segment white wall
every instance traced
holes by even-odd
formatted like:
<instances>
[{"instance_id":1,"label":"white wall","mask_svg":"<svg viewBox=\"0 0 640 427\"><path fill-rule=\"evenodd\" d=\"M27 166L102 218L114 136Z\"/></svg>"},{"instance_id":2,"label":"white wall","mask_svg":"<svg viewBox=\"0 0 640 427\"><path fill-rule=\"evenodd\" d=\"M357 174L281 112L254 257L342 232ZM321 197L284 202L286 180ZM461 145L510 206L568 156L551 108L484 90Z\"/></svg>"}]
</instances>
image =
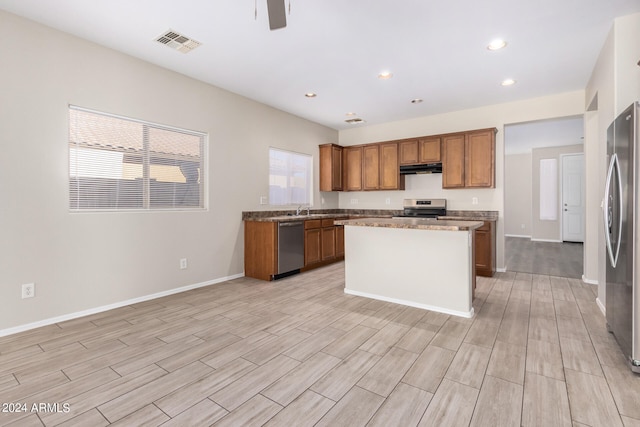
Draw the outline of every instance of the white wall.
<instances>
[{"instance_id":1,"label":"white wall","mask_svg":"<svg viewBox=\"0 0 640 427\"><path fill-rule=\"evenodd\" d=\"M585 246L585 280L599 284L598 299L602 309L606 304L606 276L604 238L602 223L602 212L600 206L603 196L606 171L606 132L609 125L620 112L634 101L640 99L640 67L636 64L640 59L640 13L616 19L612 29L601 51L585 91L585 105L590 107L597 96L597 110L587 113L585 123L585 171L587 191L586 198L587 206Z\"/></svg>"},{"instance_id":2,"label":"white wall","mask_svg":"<svg viewBox=\"0 0 640 427\"><path fill-rule=\"evenodd\" d=\"M504 214L505 220L505 235L524 237L531 237L532 233L532 161L531 152L527 153L515 154L505 156L505 210Z\"/></svg>"},{"instance_id":3,"label":"white wall","mask_svg":"<svg viewBox=\"0 0 640 427\"><path fill-rule=\"evenodd\" d=\"M497 210L500 216L497 226L497 268L504 268L504 126L508 124L562 117L580 115L584 113L584 91L572 92L454 112L340 131L339 138L341 145L352 145L398 139L416 136L437 134L494 127L498 129L496 136L496 189L467 189L445 190L441 188L441 176L432 176L408 177L405 192L351 192L341 193L339 202L340 208L354 207L350 199L358 199L358 207L385 208L401 209L401 199L409 197L446 198L449 209L462 210ZM472 197L478 197L479 205L472 205ZM385 204L385 197L392 197L390 206Z\"/></svg>"},{"instance_id":4,"label":"white wall","mask_svg":"<svg viewBox=\"0 0 640 427\"><path fill-rule=\"evenodd\" d=\"M268 194L268 147L273 146L314 155L316 180L318 176L318 144L338 141L337 132L153 65L0 11L0 57L3 63L0 84L0 139L4 147L0 159L0 220L2 235L0 242L0 331L52 318L190 285L213 281L243 273L243 234L241 216L243 210L269 209L259 205L259 196ZM202 212L100 213L71 214L68 210L68 103L98 110L209 133L209 175L208 186L209 210ZM36 298L20 299L20 284L36 282ZM178 258L189 258L188 270L178 270ZM328 207L337 207L337 196L327 195ZM316 189L315 199L319 208L320 194Z\"/></svg>"}]
</instances>

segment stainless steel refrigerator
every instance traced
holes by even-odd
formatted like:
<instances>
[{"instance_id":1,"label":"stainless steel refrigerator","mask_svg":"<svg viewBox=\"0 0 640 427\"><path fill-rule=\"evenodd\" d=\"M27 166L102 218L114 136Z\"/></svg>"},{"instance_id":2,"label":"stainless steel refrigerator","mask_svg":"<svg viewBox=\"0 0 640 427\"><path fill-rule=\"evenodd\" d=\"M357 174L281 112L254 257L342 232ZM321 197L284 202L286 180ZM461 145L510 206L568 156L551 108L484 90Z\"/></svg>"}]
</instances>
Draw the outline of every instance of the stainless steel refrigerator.
<instances>
[{"instance_id":1,"label":"stainless steel refrigerator","mask_svg":"<svg viewBox=\"0 0 640 427\"><path fill-rule=\"evenodd\" d=\"M638 141L639 127L639 103L635 102L617 117L609 127L607 133L607 155L609 166L606 179L604 209L604 221L607 251L606 288L606 316L608 330L612 332L634 371L640 373L640 291L639 286L640 274L639 213L640 170Z\"/></svg>"}]
</instances>

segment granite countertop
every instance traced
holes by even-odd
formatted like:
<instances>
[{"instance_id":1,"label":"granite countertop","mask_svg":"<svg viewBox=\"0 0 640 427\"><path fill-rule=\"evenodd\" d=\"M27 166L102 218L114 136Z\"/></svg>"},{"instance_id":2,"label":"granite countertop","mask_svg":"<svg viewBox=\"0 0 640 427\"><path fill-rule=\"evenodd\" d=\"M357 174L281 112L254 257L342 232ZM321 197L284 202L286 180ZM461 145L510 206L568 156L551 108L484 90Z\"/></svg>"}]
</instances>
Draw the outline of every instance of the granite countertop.
<instances>
[{"instance_id":1,"label":"granite countertop","mask_svg":"<svg viewBox=\"0 0 640 427\"><path fill-rule=\"evenodd\" d=\"M298 215L284 215L265 217L256 217L247 219L251 221L264 222L285 222L300 221L317 219L321 219L341 217L348 217L351 215L341 214L331 214L327 213L323 214L312 214L314 213L308 215L304 214Z\"/></svg>"},{"instance_id":2,"label":"granite countertop","mask_svg":"<svg viewBox=\"0 0 640 427\"><path fill-rule=\"evenodd\" d=\"M242 213L242 220L247 221L270 222L286 222L306 220L347 217L350 218L390 218L402 215L403 210L345 209L341 209L311 210L310 215L306 215L306 208L301 215L293 215L293 211L289 210L273 211L248 211ZM499 215L498 211L463 211L447 210L446 215L438 217L439 220L466 221L497 221Z\"/></svg>"},{"instance_id":3,"label":"granite countertop","mask_svg":"<svg viewBox=\"0 0 640 427\"><path fill-rule=\"evenodd\" d=\"M298 215L287 215L265 216L264 217L258 216L245 218L244 221L269 222L286 222L333 218L371 218L373 215L338 213L311 213L308 215L304 214ZM391 218L391 215L379 215L375 217L387 218Z\"/></svg>"},{"instance_id":4,"label":"granite countertop","mask_svg":"<svg viewBox=\"0 0 640 427\"><path fill-rule=\"evenodd\" d=\"M443 220L439 219L417 218L363 218L361 219L339 220L334 223L338 225L363 226L374 227L399 228L408 229L433 230L456 231L467 231L479 228L484 224L480 221Z\"/></svg>"},{"instance_id":5,"label":"granite countertop","mask_svg":"<svg viewBox=\"0 0 640 427\"><path fill-rule=\"evenodd\" d=\"M441 220L452 220L475 221L497 221L499 215L498 211L453 211L447 210L446 216L439 216L438 219Z\"/></svg>"}]
</instances>

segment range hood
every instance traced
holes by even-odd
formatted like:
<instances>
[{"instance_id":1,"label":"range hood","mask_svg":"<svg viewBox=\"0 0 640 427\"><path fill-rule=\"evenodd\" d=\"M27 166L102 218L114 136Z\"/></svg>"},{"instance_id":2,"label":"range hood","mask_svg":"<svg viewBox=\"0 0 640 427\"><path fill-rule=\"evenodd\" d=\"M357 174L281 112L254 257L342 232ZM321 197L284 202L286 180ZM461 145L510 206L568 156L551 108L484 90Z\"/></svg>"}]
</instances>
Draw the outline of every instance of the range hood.
<instances>
[{"instance_id":1,"label":"range hood","mask_svg":"<svg viewBox=\"0 0 640 427\"><path fill-rule=\"evenodd\" d=\"M429 164L411 165L400 165L400 175L417 174L423 174L442 173L442 163L427 163Z\"/></svg>"}]
</instances>

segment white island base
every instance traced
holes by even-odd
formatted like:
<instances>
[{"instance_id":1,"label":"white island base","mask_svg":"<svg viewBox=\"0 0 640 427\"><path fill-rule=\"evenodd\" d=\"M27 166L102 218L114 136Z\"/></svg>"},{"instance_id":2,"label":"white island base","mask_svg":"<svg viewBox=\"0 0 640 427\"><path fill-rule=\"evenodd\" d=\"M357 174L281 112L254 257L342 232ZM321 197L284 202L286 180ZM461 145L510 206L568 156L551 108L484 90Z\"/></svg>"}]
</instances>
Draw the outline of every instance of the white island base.
<instances>
[{"instance_id":1,"label":"white island base","mask_svg":"<svg viewBox=\"0 0 640 427\"><path fill-rule=\"evenodd\" d=\"M474 259L473 230L433 230L350 225L345 220L345 293L365 297L396 303L468 318L473 316L472 298L474 275Z\"/></svg>"}]
</instances>

